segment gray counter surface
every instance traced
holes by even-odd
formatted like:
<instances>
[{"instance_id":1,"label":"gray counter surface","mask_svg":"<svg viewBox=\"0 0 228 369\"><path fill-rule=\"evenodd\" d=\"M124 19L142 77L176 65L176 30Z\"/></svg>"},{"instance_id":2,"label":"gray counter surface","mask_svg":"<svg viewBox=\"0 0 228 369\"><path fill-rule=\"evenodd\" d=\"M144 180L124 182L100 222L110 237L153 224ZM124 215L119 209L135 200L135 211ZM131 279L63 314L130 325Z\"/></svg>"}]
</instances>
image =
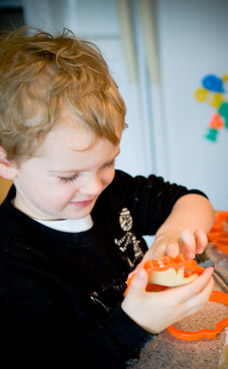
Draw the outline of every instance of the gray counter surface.
<instances>
[{"instance_id":1,"label":"gray counter surface","mask_svg":"<svg viewBox=\"0 0 228 369\"><path fill-rule=\"evenodd\" d=\"M197 341L186 341L180 340L174 337L166 330L160 333L157 339L148 343L142 352L139 360L132 368L137 369L200 369L204 368L209 369L228 369L228 328L226 328L213 339L209 339L205 338ZM205 308L198 313L194 314L175 325L177 328L188 331L198 330L204 328L213 329L218 321L222 320L228 317L228 306L214 302L209 302ZM228 254L218 251L216 247L209 243L207 247L207 254L221 272L228 278ZM214 273L214 278L215 282L214 289L228 293L228 287Z\"/></svg>"}]
</instances>

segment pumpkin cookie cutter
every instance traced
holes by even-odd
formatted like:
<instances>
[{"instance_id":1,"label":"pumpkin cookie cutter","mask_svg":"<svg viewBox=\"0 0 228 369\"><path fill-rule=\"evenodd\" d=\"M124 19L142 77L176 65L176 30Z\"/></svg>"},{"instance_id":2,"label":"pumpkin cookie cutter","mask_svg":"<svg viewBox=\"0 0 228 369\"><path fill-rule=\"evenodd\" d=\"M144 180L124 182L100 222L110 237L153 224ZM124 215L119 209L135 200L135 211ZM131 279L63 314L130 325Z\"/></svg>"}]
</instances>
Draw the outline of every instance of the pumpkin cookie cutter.
<instances>
[{"instance_id":1,"label":"pumpkin cookie cutter","mask_svg":"<svg viewBox=\"0 0 228 369\"><path fill-rule=\"evenodd\" d=\"M205 328L201 330L195 331L186 331L180 330L174 327L175 326L170 326L167 328L170 333L175 337L181 340L192 341L199 340L205 338L212 339L216 337L218 333L220 333L224 328L228 327L228 318L225 318L217 323L215 329L209 329ZM228 294L224 292L218 291L212 291L209 301L216 302L224 304L228 306Z\"/></svg>"},{"instance_id":2,"label":"pumpkin cookie cutter","mask_svg":"<svg viewBox=\"0 0 228 369\"><path fill-rule=\"evenodd\" d=\"M228 211L222 211L218 213L217 214L215 218L215 223L212 227L208 234L208 241L213 243L218 249L219 250L225 253L228 253L228 230L227 226L225 229L224 224L228 222Z\"/></svg>"},{"instance_id":3,"label":"pumpkin cookie cutter","mask_svg":"<svg viewBox=\"0 0 228 369\"><path fill-rule=\"evenodd\" d=\"M160 259L151 259L145 262L143 268L148 272L149 278L149 282L146 288L146 291L159 292L171 287L188 283L194 280L198 275L203 274L204 268L198 265L196 261L191 259L187 259L183 253L181 253L175 258L169 256L165 256ZM130 286L131 282L135 275L137 271L133 271L133 272L129 274L127 281L127 288L124 295L126 295Z\"/></svg>"}]
</instances>

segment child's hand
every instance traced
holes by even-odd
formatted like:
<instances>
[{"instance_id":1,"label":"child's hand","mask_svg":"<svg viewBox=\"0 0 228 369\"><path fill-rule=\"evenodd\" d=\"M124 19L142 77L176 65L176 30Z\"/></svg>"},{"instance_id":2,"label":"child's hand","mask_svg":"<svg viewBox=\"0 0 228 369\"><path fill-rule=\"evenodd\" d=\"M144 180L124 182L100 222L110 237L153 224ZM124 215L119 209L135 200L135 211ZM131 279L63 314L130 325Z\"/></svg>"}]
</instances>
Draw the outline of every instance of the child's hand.
<instances>
[{"instance_id":1,"label":"child's hand","mask_svg":"<svg viewBox=\"0 0 228 369\"><path fill-rule=\"evenodd\" d=\"M208 241L206 233L202 230L198 230L194 233L187 229L180 232L174 230L166 231L161 235L155 238L155 241L145 255L142 261L137 268L142 267L145 262L149 259L157 259L162 257L165 255L171 256L175 258L179 253L184 253L187 258L192 259L194 258L196 253L202 253L207 245Z\"/></svg>"},{"instance_id":2,"label":"child's hand","mask_svg":"<svg viewBox=\"0 0 228 369\"><path fill-rule=\"evenodd\" d=\"M203 308L209 299L213 288L213 277L212 279L213 268L207 268L196 280L186 285L171 288L161 292L150 292L144 291L148 282L148 275L145 269L139 269L132 281L127 295L122 303L122 308L128 316L144 329L153 334L159 333L170 325L198 311Z\"/></svg>"}]
</instances>

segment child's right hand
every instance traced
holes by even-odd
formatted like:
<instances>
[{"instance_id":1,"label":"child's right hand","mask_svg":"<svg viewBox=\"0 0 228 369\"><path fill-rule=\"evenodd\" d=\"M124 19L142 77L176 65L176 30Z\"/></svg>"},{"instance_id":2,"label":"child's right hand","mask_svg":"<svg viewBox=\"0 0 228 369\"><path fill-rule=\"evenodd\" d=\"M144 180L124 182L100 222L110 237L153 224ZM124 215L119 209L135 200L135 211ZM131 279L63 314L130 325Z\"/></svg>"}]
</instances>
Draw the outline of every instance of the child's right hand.
<instances>
[{"instance_id":1,"label":"child's right hand","mask_svg":"<svg viewBox=\"0 0 228 369\"><path fill-rule=\"evenodd\" d=\"M160 332L176 322L202 309L208 301L212 291L214 283L212 276L213 268L207 268L198 278L189 284L171 288L161 292L149 292L145 291L148 281L148 275L145 269L139 269L132 281L126 297L124 299L122 303L122 308L128 316L144 329L152 334L156 334Z\"/></svg>"}]
</instances>

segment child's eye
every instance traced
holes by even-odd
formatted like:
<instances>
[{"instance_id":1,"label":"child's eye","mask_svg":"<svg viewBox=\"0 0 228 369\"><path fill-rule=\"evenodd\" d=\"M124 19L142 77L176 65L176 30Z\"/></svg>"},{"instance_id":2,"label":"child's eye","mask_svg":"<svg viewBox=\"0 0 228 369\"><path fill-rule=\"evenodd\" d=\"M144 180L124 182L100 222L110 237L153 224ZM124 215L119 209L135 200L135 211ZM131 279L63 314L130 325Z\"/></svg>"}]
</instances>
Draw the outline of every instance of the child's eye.
<instances>
[{"instance_id":1,"label":"child's eye","mask_svg":"<svg viewBox=\"0 0 228 369\"><path fill-rule=\"evenodd\" d=\"M78 176L78 174L76 174L70 177L59 177L57 178L61 181L59 182L69 183L73 182Z\"/></svg>"}]
</instances>

